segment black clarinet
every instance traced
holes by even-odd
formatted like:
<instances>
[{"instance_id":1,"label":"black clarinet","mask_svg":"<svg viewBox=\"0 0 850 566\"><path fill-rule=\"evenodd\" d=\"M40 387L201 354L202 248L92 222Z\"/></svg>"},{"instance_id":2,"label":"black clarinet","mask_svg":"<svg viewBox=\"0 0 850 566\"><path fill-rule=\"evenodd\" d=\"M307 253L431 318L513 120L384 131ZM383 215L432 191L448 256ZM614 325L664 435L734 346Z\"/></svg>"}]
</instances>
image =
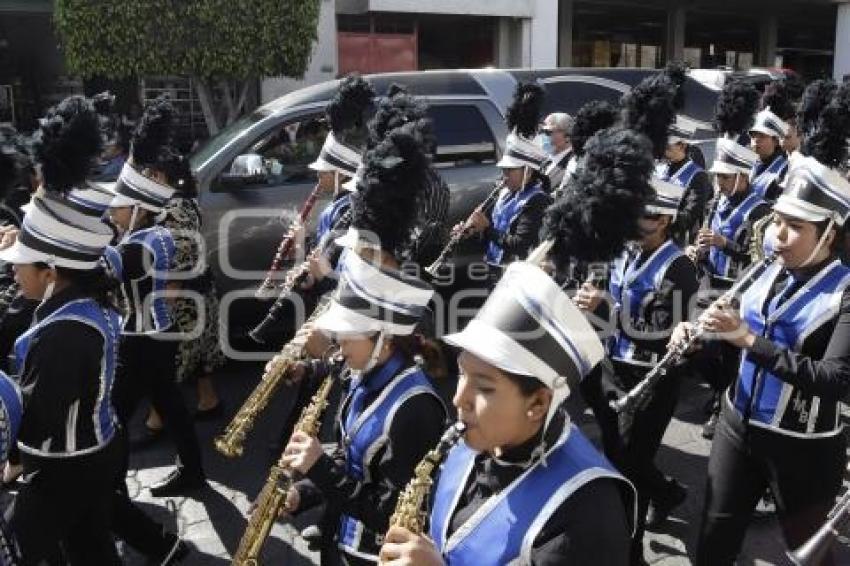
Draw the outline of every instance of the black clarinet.
<instances>
[{"instance_id":1,"label":"black clarinet","mask_svg":"<svg viewBox=\"0 0 850 566\"><path fill-rule=\"evenodd\" d=\"M609 406L617 413L632 417L638 411L646 407L651 399L654 388L673 366L680 362L688 350L700 340L706 331L702 324L698 320L694 330L686 341L677 345L670 346L661 360L653 366L642 380L626 394L618 399L609 402ZM723 302L728 302L756 281L777 257L771 255L752 267L748 272L720 297L714 301L709 308Z\"/></svg>"},{"instance_id":2,"label":"black clarinet","mask_svg":"<svg viewBox=\"0 0 850 566\"><path fill-rule=\"evenodd\" d=\"M310 261L325 253L329 246L335 232L348 224L351 219L351 213L349 208L337 221L326 234L324 238L300 265L290 270L281 286L281 291L275 301L269 309L265 317L254 329L249 332L249 336L256 342L262 344L267 343L270 333L279 323L283 307L292 294L297 291L301 283L305 281L310 272Z\"/></svg>"},{"instance_id":3,"label":"black clarinet","mask_svg":"<svg viewBox=\"0 0 850 566\"><path fill-rule=\"evenodd\" d=\"M468 229L462 229L452 236L448 241L436 260L424 270L432 277L435 277L444 264L447 257L454 253L455 248L471 234ZM496 200L505 185L504 180L498 183L481 204L476 208L483 211L490 207Z\"/></svg>"}]
</instances>

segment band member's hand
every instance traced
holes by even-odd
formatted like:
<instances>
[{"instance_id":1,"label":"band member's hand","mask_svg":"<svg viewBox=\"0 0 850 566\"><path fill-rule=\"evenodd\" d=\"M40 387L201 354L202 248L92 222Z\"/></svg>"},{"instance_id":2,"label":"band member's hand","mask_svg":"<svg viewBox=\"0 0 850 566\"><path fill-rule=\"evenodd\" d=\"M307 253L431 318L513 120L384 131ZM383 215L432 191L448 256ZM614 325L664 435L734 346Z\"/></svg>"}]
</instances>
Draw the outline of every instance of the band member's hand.
<instances>
[{"instance_id":1,"label":"band member's hand","mask_svg":"<svg viewBox=\"0 0 850 566\"><path fill-rule=\"evenodd\" d=\"M466 222L460 222L453 226L451 230L451 236L455 237L462 233L466 228Z\"/></svg>"},{"instance_id":2,"label":"band member's hand","mask_svg":"<svg viewBox=\"0 0 850 566\"><path fill-rule=\"evenodd\" d=\"M696 324L689 322L681 322L674 327L671 337L668 343L668 347L680 348L691 339L696 329ZM696 343L689 348L685 353L691 353L701 347L701 343Z\"/></svg>"},{"instance_id":3,"label":"band member's hand","mask_svg":"<svg viewBox=\"0 0 850 566\"><path fill-rule=\"evenodd\" d=\"M490 226L490 222L485 213L481 209L476 209L470 216L467 222L470 231L477 233L483 232L485 230Z\"/></svg>"},{"instance_id":4,"label":"band member's hand","mask_svg":"<svg viewBox=\"0 0 850 566\"><path fill-rule=\"evenodd\" d=\"M297 333L293 340L304 341L304 349L308 356L312 358L320 358L327 350L331 343L330 339L323 333L311 325L304 325Z\"/></svg>"},{"instance_id":5,"label":"band member's hand","mask_svg":"<svg viewBox=\"0 0 850 566\"><path fill-rule=\"evenodd\" d=\"M295 432L290 439L288 444L284 452L283 461L293 469L306 475L323 453L321 444L317 438L308 435L302 432Z\"/></svg>"},{"instance_id":6,"label":"band member's hand","mask_svg":"<svg viewBox=\"0 0 850 566\"><path fill-rule=\"evenodd\" d=\"M440 554L431 540L427 537L416 535L401 527L394 526L389 529L379 555L380 564L396 566L440 566L445 564Z\"/></svg>"},{"instance_id":7,"label":"band member's hand","mask_svg":"<svg viewBox=\"0 0 850 566\"><path fill-rule=\"evenodd\" d=\"M699 263L700 256L700 252L699 248L695 245L690 245L685 248L685 255L695 264Z\"/></svg>"},{"instance_id":8,"label":"band member's hand","mask_svg":"<svg viewBox=\"0 0 850 566\"><path fill-rule=\"evenodd\" d=\"M710 247L725 248L727 240L722 234L716 233L710 230L700 230L697 237L697 245L703 249Z\"/></svg>"},{"instance_id":9,"label":"band member's hand","mask_svg":"<svg viewBox=\"0 0 850 566\"><path fill-rule=\"evenodd\" d=\"M578 290L573 300L580 309L587 312L594 312L604 298L604 293L598 289L589 282L585 282Z\"/></svg>"},{"instance_id":10,"label":"band member's hand","mask_svg":"<svg viewBox=\"0 0 850 566\"><path fill-rule=\"evenodd\" d=\"M6 226L0 227L0 250L8 248L12 246L15 242L19 233L19 229L10 225Z\"/></svg>"},{"instance_id":11,"label":"band member's hand","mask_svg":"<svg viewBox=\"0 0 850 566\"><path fill-rule=\"evenodd\" d=\"M281 508L279 515L282 516L288 514L292 514L296 512L300 506L300 494L295 487L290 487L287 492L284 504Z\"/></svg>"},{"instance_id":12,"label":"band member's hand","mask_svg":"<svg viewBox=\"0 0 850 566\"><path fill-rule=\"evenodd\" d=\"M309 267L310 273L314 280L317 282L322 280L330 274L333 273L333 268L327 258L321 254L317 254L319 255L309 258Z\"/></svg>"},{"instance_id":13,"label":"band member's hand","mask_svg":"<svg viewBox=\"0 0 850 566\"><path fill-rule=\"evenodd\" d=\"M739 348L751 348L755 340L755 335L750 329L746 322L741 319L738 309L732 307L728 302L719 301L714 304L700 316L700 320L706 331L716 334L718 338L722 339Z\"/></svg>"},{"instance_id":14,"label":"band member's hand","mask_svg":"<svg viewBox=\"0 0 850 566\"><path fill-rule=\"evenodd\" d=\"M306 362L300 361L293 364L289 364L283 379L290 384L299 383L307 374L308 366Z\"/></svg>"}]
</instances>

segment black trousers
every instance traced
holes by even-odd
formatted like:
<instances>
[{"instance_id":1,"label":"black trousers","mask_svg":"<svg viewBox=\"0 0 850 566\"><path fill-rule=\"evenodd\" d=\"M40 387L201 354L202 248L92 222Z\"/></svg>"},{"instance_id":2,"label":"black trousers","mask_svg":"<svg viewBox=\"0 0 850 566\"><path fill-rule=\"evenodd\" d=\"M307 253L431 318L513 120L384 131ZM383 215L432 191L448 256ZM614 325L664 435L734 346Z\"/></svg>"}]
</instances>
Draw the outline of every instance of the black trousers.
<instances>
[{"instance_id":1,"label":"black trousers","mask_svg":"<svg viewBox=\"0 0 850 566\"><path fill-rule=\"evenodd\" d=\"M126 427L142 400L147 396L161 416L166 430L175 445L179 463L189 475L202 475L201 453L194 425L181 391L175 380L175 359L179 342L172 340L164 340L149 336L126 335L122 337L119 349L119 364L113 396L119 419Z\"/></svg>"},{"instance_id":2,"label":"black trousers","mask_svg":"<svg viewBox=\"0 0 850 566\"><path fill-rule=\"evenodd\" d=\"M721 566L733 564L741 548L750 517L765 489L769 486L774 496L779 521L788 548L796 548L813 535L824 521L840 488L845 464L846 441L842 433L819 438L799 438L744 424L725 396L721 416L713 441L708 467L707 486L698 543L696 565ZM834 564L831 554L822 564Z\"/></svg>"},{"instance_id":3,"label":"black trousers","mask_svg":"<svg viewBox=\"0 0 850 566\"><path fill-rule=\"evenodd\" d=\"M200 449L193 423L180 390L174 379L174 370L177 342L159 340L146 336L123 336L119 351L119 367L113 396L119 419L125 425L124 429L127 436L127 425L143 398L149 396L153 405L161 415L167 431L176 445L179 465L189 474L202 474ZM123 472L118 482L114 482L111 501L113 506L113 530L116 535L138 551L150 558L160 559L166 556L174 544L173 537L166 536L161 525L150 518L129 499L125 479L129 464L129 439L125 438L127 448L122 455Z\"/></svg>"},{"instance_id":4,"label":"black trousers","mask_svg":"<svg viewBox=\"0 0 850 566\"><path fill-rule=\"evenodd\" d=\"M121 468L122 439L116 436L107 446L96 452L84 456L56 459L34 457L22 452L21 459L24 469L24 482L9 512L9 526L19 545L24 565L67 563L73 565L121 565L111 534L111 491Z\"/></svg>"},{"instance_id":5,"label":"black trousers","mask_svg":"<svg viewBox=\"0 0 850 566\"><path fill-rule=\"evenodd\" d=\"M643 556L643 539L648 508L651 499L662 497L669 486L667 478L655 465L655 458L660 447L663 436L672 418L678 400L680 385L680 375L672 372L658 382L651 400L644 409L636 412L629 428L625 429L614 411L608 405L608 401L616 398L635 386L645 375L646 370L616 362L612 373L611 366L602 364L582 382L582 393L592 409L600 427L605 455L620 472L633 483L637 491L637 514L631 554L633 563L639 563Z\"/></svg>"}]
</instances>

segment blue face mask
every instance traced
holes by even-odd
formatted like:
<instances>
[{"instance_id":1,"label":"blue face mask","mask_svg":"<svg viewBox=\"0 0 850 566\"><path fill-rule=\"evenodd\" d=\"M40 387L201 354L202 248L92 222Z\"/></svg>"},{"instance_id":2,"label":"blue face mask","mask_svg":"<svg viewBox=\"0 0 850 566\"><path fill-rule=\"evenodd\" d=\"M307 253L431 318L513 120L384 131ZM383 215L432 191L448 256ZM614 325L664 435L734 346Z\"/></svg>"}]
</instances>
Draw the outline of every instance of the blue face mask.
<instances>
[{"instance_id":1,"label":"blue face mask","mask_svg":"<svg viewBox=\"0 0 850 566\"><path fill-rule=\"evenodd\" d=\"M548 155L554 155L554 147L551 138L550 134L539 133L535 139L535 143L545 151Z\"/></svg>"}]
</instances>

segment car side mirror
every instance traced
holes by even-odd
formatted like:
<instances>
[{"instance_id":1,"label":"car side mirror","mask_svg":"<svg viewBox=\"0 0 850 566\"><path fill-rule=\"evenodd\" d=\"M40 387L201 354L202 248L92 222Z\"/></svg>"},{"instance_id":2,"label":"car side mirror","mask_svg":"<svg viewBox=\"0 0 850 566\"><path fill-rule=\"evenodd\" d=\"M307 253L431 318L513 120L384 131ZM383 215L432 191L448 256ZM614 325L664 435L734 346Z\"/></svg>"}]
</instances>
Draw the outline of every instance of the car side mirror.
<instances>
[{"instance_id":1,"label":"car side mirror","mask_svg":"<svg viewBox=\"0 0 850 566\"><path fill-rule=\"evenodd\" d=\"M229 171L221 174L219 179L222 186L226 188L235 188L246 185L266 184L269 179L269 172L261 155L257 154L244 154L236 157L233 162Z\"/></svg>"}]
</instances>

